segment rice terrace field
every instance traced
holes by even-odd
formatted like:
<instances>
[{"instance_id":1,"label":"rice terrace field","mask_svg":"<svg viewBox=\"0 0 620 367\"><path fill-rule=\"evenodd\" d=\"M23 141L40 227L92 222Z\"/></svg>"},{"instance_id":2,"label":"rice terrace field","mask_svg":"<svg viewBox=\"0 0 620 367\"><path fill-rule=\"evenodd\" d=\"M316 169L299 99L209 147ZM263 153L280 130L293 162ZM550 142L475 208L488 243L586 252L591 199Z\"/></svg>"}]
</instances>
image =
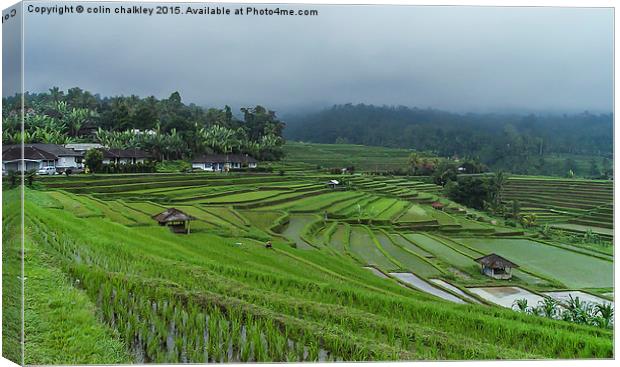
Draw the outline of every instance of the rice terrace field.
<instances>
[{"instance_id":1,"label":"rice terrace field","mask_svg":"<svg viewBox=\"0 0 620 367\"><path fill-rule=\"evenodd\" d=\"M540 300L555 299L564 306L571 296L613 304L613 256L606 250L545 241L534 233L494 223L441 196L440 187L410 178L358 174L336 177L347 182L346 190L333 189L324 184L335 176L299 167L283 174L167 174L87 175L41 179L36 189L25 188L26 228L25 271L33 293L26 296L35 301L52 285L55 290L49 302L32 302L25 315L44 327L27 331L26 344L30 363L202 362L569 358L608 358L612 356L612 330L519 312L514 307L516 300L527 298L533 307ZM611 201L611 186L601 182L584 189L576 181L555 201L547 201L544 207L533 199L528 209L556 213L555 205L565 211L556 217L565 223L589 224L585 217L600 218ZM475 259L494 252L520 265L510 281L497 280L482 275ZM175 234L151 218L171 206L194 217L189 234ZM578 199L562 200L572 192L598 199L581 208ZM5 213L10 210L19 189L4 190ZM509 186L510 195L526 195L519 176ZM544 180L531 178L527 187L540 183L539 196L552 189ZM437 200L445 204L444 210L433 209L430 204ZM58 342L71 353L57 355ZM17 219L5 218L5 226ZM264 248L268 240L274 248ZM80 350L93 348L87 355Z\"/></svg>"}]
</instances>

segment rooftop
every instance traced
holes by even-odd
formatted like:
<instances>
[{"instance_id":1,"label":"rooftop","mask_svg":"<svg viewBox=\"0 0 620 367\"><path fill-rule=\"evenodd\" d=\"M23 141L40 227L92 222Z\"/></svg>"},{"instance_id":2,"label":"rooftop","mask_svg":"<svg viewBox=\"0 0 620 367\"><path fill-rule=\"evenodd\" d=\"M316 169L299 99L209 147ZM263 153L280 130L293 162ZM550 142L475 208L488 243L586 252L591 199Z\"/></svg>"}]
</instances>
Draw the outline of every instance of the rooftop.
<instances>
[{"instance_id":1,"label":"rooftop","mask_svg":"<svg viewBox=\"0 0 620 367\"><path fill-rule=\"evenodd\" d=\"M59 145L53 144L24 144L23 146L24 152L23 159L30 160L54 160L61 156L75 156L77 157L82 156L82 153L71 150ZM3 156L3 160L6 161L17 160L22 159L21 145L7 145L2 148Z\"/></svg>"},{"instance_id":2,"label":"rooftop","mask_svg":"<svg viewBox=\"0 0 620 367\"><path fill-rule=\"evenodd\" d=\"M257 163L258 161L250 155L245 154L206 154L204 155L198 156L192 159L192 163L226 163L230 162L251 163Z\"/></svg>"},{"instance_id":3,"label":"rooftop","mask_svg":"<svg viewBox=\"0 0 620 367\"><path fill-rule=\"evenodd\" d=\"M508 260L494 253L475 259L475 261L490 268L495 268L493 269L502 268L518 268L519 266Z\"/></svg>"},{"instance_id":4,"label":"rooftop","mask_svg":"<svg viewBox=\"0 0 620 367\"><path fill-rule=\"evenodd\" d=\"M190 221L196 219L196 218L181 211L175 208L170 208L156 215L151 217L160 223L174 222L183 221Z\"/></svg>"},{"instance_id":5,"label":"rooftop","mask_svg":"<svg viewBox=\"0 0 620 367\"><path fill-rule=\"evenodd\" d=\"M148 152L138 149L101 149L104 158L152 158L152 154Z\"/></svg>"}]
</instances>

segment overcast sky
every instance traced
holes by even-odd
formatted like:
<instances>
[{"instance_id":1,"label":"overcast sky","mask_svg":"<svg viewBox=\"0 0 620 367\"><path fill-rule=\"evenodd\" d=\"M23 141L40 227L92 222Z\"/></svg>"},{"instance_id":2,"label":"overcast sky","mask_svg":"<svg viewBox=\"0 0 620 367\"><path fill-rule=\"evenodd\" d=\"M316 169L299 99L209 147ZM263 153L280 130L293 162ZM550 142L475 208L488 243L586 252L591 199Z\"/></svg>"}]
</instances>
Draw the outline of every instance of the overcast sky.
<instances>
[{"instance_id":1,"label":"overcast sky","mask_svg":"<svg viewBox=\"0 0 620 367\"><path fill-rule=\"evenodd\" d=\"M239 106L261 104L281 112L348 102L429 107L458 111L543 111L568 112L583 111L608 112L612 110L613 65L613 12L609 9L374 6L286 6L290 9L318 9L319 15L314 17L242 16L159 16L79 15L47 16L28 14L25 20L26 90L45 91L53 85L65 89L75 86L106 96L129 95L167 97L175 90L180 92L184 102L207 106Z\"/></svg>"}]
</instances>

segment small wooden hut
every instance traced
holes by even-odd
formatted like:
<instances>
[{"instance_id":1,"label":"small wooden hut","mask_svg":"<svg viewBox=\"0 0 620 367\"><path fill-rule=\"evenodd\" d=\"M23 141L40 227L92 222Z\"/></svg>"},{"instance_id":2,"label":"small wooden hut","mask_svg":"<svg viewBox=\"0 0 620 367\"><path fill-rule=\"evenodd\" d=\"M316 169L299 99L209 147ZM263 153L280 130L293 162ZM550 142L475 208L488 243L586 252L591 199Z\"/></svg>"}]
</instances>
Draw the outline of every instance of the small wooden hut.
<instances>
[{"instance_id":1,"label":"small wooden hut","mask_svg":"<svg viewBox=\"0 0 620 367\"><path fill-rule=\"evenodd\" d=\"M512 268L518 268L519 266L508 260L496 254L493 253L476 259L474 260L480 264L482 273L492 278L506 280L512 277Z\"/></svg>"},{"instance_id":2,"label":"small wooden hut","mask_svg":"<svg viewBox=\"0 0 620 367\"><path fill-rule=\"evenodd\" d=\"M156 215L152 216L161 226L168 226L175 233L179 233L190 234L190 222L196 218L181 211L175 208L170 208Z\"/></svg>"},{"instance_id":3,"label":"small wooden hut","mask_svg":"<svg viewBox=\"0 0 620 367\"><path fill-rule=\"evenodd\" d=\"M331 180L327 182L324 184L328 187L332 189L338 189L342 187L342 185L340 181L336 180Z\"/></svg>"},{"instance_id":4,"label":"small wooden hut","mask_svg":"<svg viewBox=\"0 0 620 367\"><path fill-rule=\"evenodd\" d=\"M438 201L434 201L431 205L434 209L439 210L443 210L445 206L445 205Z\"/></svg>"}]
</instances>

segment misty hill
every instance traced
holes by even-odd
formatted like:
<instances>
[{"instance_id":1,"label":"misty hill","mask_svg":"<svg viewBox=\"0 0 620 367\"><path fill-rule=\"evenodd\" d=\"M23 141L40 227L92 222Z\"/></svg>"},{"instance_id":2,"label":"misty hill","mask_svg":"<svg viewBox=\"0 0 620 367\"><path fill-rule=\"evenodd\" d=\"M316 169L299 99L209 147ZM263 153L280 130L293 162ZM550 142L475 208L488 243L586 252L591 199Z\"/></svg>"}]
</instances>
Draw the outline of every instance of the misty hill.
<instances>
[{"instance_id":1,"label":"misty hill","mask_svg":"<svg viewBox=\"0 0 620 367\"><path fill-rule=\"evenodd\" d=\"M613 150L613 115L584 113L570 115L460 114L431 109L346 104L334 106L319 112L287 117L285 135L288 139L321 143L346 143L415 149L434 153L441 156L458 156L476 158L493 167L507 168L516 171L528 171L527 166L543 164L540 158L553 154L563 154L611 157Z\"/></svg>"}]
</instances>

